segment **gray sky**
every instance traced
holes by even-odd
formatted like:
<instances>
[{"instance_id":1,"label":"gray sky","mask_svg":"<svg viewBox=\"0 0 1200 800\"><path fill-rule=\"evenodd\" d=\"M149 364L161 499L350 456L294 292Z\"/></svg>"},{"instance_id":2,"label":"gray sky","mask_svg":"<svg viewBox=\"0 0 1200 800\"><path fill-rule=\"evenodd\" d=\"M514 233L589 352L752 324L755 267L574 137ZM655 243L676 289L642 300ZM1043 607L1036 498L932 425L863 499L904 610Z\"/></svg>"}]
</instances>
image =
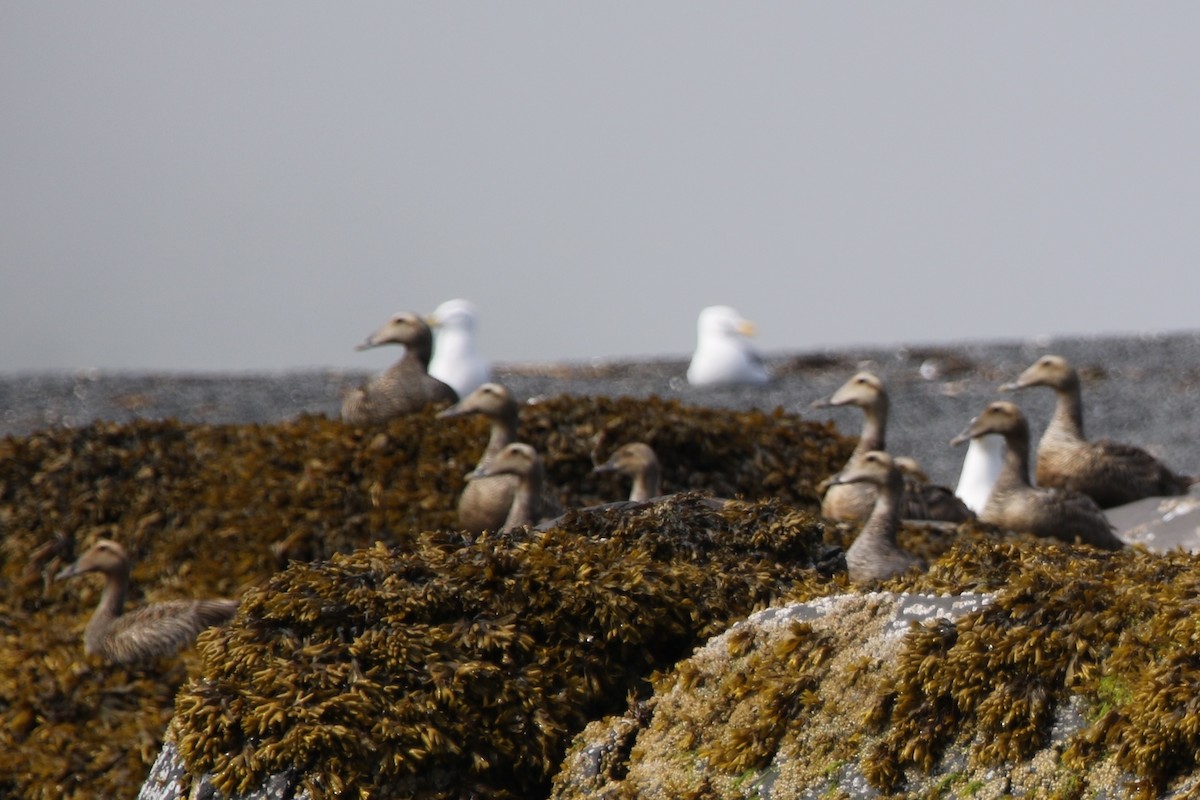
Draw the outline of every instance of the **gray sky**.
<instances>
[{"instance_id":1,"label":"gray sky","mask_svg":"<svg viewBox=\"0 0 1200 800\"><path fill-rule=\"evenodd\" d=\"M13 2L0 11L0 370L83 368L270 370L320 366L373 369L395 360L396 352L354 353L353 346L396 309L428 310L460 295L479 305L483 354L501 362L689 354L700 307L728 303L758 324L763 352L792 352L849 344L935 343L1041 335L1195 330L1200 289L1200 3L1070 2L604 2L591 3Z\"/></svg>"}]
</instances>

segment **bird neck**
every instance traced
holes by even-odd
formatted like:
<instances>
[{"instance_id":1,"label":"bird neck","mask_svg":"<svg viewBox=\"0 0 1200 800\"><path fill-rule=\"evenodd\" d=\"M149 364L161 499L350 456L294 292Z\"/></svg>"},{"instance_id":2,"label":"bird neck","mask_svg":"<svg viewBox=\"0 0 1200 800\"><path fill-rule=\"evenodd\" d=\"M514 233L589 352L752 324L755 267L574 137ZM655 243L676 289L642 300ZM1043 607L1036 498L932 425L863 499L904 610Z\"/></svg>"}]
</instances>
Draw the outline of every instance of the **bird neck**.
<instances>
[{"instance_id":1,"label":"bird neck","mask_svg":"<svg viewBox=\"0 0 1200 800\"><path fill-rule=\"evenodd\" d=\"M1060 388L1055 388L1056 398L1056 406L1047 430L1053 436L1062 436L1079 440L1084 440L1083 412L1080 386L1076 380Z\"/></svg>"},{"instance_id":2,"label":"bird neck","mask_svg":"<svg viewBox=\"0 0 1200 800\"><path fill-rule=\"evenodd\" d=\"M419 338L415 341L404 345L405 349L405 353L400 362L411 361L418 362L427 373L428 367L431 360L433 348L432 337L427 336Z\"/></svg>"},{"instance_id":3,"label":"bird neck","mask_svg":"<svg viewBox=\"0 0 1200 800\"><path fill-rule=\"evenodd\" d=\"M887 403L884 401L863 407L864 419L860 440L854 451L854 456L873 450L886 450L886 428L888 413Z\"/></svg>"},{"instance_id":4,"label":"bird neck","mask_svg":"<svg viewBox=\"0 0 1200 800\"><path fill-rule=\"evenodd\" d=\"M514 494L508 515L502 527L502 531L509 531L521 526L531 525L535 522L539 512L540 498L542 490L543 477L540 471L536 471L528 475L522 476Z\"/></svg>"},{"instance_id":5,"label":"bird neck","mask_svg":"<svg viewBox=\"0 0 1200 800\"><path fill-rule=\"evenodd\" d=\"M873 509L859 536L886 540L894 545L896 541L896 536L900 526L900 506L903 489L903 479L897 471L885 484L878 487L878 491Z\"/></svg>"},{"instance_id":6,"label":"bird neck","mask_svg":"<svg viewBox=\"0 0 1200 800\"><path fill-rule=\"evenodd\" d=\"M122 614L128 588L128 574L117 572L106 575L106 583L99 603L85 629L85 643L87 652L96 652L106 633L116 619Z\"/></svg>"},{"instance_id":7,"label":"bird neck","mask_svg":"<svg viewBox=\"0 0 1200 800\"><path fill-rule=\"evenodd\" d=\"M491 423L490 436L480 463L485 463L489 461L501 450L509 444L517 440L517 420L514 415L490 417Z\"/></svg>"},{"instance_id":8,"label":"bird neck","mask_svg":"<svg viewBox=\"0 0 1200 800\"><path fill-rule=\"evenodd\" d=\"M996 487L1031 486L1029 475L1029 439L1028 432L1012 431L1003 436L1006 444L1001 471L996 482Z\"/></svg>"},{"instance_id":9,"label":"bird neck","mask_svg":"<svg viewBox=\"0 0 1200 800\"><path fill-rule=\"evenodd\" d=\"M636 502L642 502L661 494L660 487L660 476L658 466L648 465L634 475L629 500Z\"/></svg>"}]
</instances>

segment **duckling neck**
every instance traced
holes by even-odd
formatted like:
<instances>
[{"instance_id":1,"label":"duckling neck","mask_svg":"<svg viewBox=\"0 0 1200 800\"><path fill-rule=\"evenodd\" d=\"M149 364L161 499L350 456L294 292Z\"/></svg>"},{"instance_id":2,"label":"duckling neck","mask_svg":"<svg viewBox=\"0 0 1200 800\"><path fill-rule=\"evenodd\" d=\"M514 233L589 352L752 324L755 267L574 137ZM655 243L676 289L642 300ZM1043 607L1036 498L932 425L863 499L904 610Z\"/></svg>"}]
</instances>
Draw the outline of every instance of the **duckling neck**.
<instances>
[{"instance_id":1,"label":"duckling neck","mask_svg":"<svg viewBox=\"0 0 1200 800\"><path fill-rule=\"evenodd\" d=\"M99 603L85 629L84 639L86 652L91 653L98 652L107 633L115 621L122 613L128 587L128 574L115 573L106 575L106 583Z\"/></svg>"}]
</instances>

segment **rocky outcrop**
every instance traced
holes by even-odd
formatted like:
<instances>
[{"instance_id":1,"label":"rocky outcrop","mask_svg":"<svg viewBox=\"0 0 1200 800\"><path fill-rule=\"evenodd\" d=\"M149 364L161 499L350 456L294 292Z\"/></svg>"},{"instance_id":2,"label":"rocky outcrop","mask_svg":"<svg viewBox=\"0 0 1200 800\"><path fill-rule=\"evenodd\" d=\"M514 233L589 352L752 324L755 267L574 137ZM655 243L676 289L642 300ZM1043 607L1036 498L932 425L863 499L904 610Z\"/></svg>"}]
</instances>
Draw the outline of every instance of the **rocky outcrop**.
<instances>
[{"instance_id":1,"label":"rocky outcrop","mask_svg":"<svg viewBox=\"0 0 1200 800\"><path fill-rule=\"evenodd\" d=\"M1195 648L1194 591L1200 570L1189 554L1109 553L1025 542L958 547L909 587L920 592L844 595L767 609L734 626L655 680L655 693L621 715L594 722L575 740L554 783L553 800L630 797L644 798L1005 797L1193 797L1200 788L1197 754L1200 706L1195 694L1200 667ZM963 571L977 573L972 592L964 592ZM953 594L927 594L932 588L953 589Z\"/></svg>"}]
</instances>

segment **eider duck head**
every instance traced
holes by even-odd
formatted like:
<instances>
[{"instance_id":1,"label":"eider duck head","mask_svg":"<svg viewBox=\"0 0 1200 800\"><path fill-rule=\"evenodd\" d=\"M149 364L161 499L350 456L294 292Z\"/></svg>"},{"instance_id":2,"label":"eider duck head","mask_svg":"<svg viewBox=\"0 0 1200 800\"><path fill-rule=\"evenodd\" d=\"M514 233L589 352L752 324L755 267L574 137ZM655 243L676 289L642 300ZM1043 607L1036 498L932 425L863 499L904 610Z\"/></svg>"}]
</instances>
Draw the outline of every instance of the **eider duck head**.
<instances>
[{"instance_id":1,"label":"eider duck head","mask_svg":"<svg viewBox=\"0 0 1200 800\"><path fill-rule=\"evenodd\" d=\"M91 572L99 572L107 576L111 575L128 577L130 565L127 553L121 545L114 541L101 539L85 552L79 559L56 574L55 579L60 580Z\"/></svg>"},{"instance_id":2,"label":"eider duck head","mask_svg":"<svg viewBox=\"0 0 1200 800\"><path fill-rule=\"evenodd\" d=\"M1044 355L1032 365L1022 372L1016 381L999 386L1001 391L1009 391L1039 386L1046 386L1056 390L1075 388L1078 384L1078 374L1065 358L1057 355Z\"/></svg>"},{"instance_id":3,"label":"eider duck head","mask_svg":"<svg viewBox=\"0 0 1200 800\"><path fill-rule=\"evenodd\" d=\"M847 466L829 480L829 485L838 485L856 483L867 483L880 487L891 485L899 487L902 483L902 473L892 457L884 451L872 450L853 458Z\"/></svg>"},{"instance_id":4,"label":"eider duck head","mask_svg":"<svg viewBox=\"0 0 1200 800\"><path fill-rule=\"evenodd\" d=\"M605 462L595 465L593 471L597 473L609 473L614 472L628 477L632 477L649 472L657 473L660 466L659 461L653 449L648 445L642 442L632 442L623 445L613 452Z\"/></svg>"},{"instance_id":5,"label":"eider duck head","mask_svg":"<svg viewBox=\"0 0 1200 800\"><path fill-rule=\"evenodd\" d=\"M525 443L516 442L505 446L488 465L477 469L467 475L468 481L495 475L509 474L524 478L535 476L540 476L543 470L542 460L536 449Z\"/></svg>"},{"instance_id":6,"label":"eider duck head","mask_svg":"<svg viewBox=\"0 0 1200 800\"><path fill-rule=\"evenodd\" d=\"M388 344L398 344L408 346L423 344L428 348L432 346L432 334L429 327L419 314L411 311L400 311L390 317L386 323L367 337L356 349L360 351Z\"/></svg>"},{"instance_id":7,"label":"eider duck head","mask_svg":"<svg viewBox=\"0 0 1200 800\"><path fill-rule=\"evenodd\" d=\"M483 384L454 405L438 413L437 417L442 418L478 414L494 418L517 415L518 406L510 391L499 383L489 382Z\"/></svg>"},{"instance_id":8,"label":"eider duck head","mask_svg":"<svg viewBox=\"0 0 1200 800\"><path fill-rule=\"evenodd\" d=\"M967 429L950 441L952 445L963 444L971 439L991 434L999 434L1006 437L1016 434L1028 438L1029 432L1027 420L1016 404L1008 401L995 401L988 405L982 413L973 419Z\"/></svg>"},{"instance_id":9,"label":"eider duck head","mask_svg":"<svg viewBox=\"0 0 1200 800\"><path fill-rule=\"evenodd\" d=\"M887 393L882 379L873 373L862 371L854 375L835 392L831 397L815 401L811 407L818 408L852 405L862 408L868 408L874 406Z\"/></svg>"}]
</instances>

